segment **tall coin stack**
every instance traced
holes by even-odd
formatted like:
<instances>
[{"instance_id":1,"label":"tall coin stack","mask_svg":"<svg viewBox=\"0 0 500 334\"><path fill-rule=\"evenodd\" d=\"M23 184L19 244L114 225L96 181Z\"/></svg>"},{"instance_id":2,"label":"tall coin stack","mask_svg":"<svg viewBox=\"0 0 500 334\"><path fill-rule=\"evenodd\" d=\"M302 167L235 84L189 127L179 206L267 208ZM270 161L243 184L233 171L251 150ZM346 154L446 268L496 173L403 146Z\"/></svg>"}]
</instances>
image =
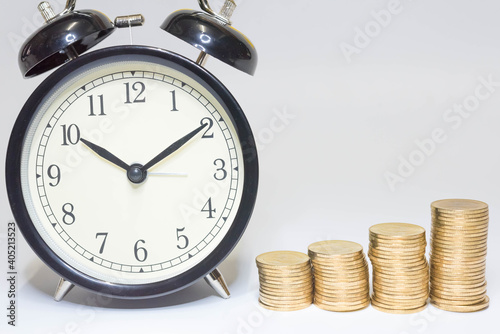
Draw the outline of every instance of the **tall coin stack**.
<instances>
[{"instance_id":1,"label":"tall coin stack","mask_svg":"<svg viewBox=\"0 0 500 334\"><path fill-rule=\"evenodd\" d=\"M431 254L430 258L431 266L431 303L438 308L449 311L462 312L474 312L487 308L489 304L489 298L486 294L486 282L485 275L489 213L487 204L479 201L459 199L438 200L431 204L432 218L431 243Z\"/></svg>"},{"instance_id":2,"label":"tall coin stack","mask_svg":"<svg viewBox=\"0 0 500 334\"><path fill-rule=\"evenodd\" d=\"M314 304L322 309L331 311L344 312L359 310L365 308L370 305L368 265L361 245L354 242L337 240L332 240L328 241L322 241L311 244L308 248L308 252L313 264L313 272L315 281L314 298Z\"/></svg>"},{"instance_id":3,"label":"tall coin stack","mask_svg":"<svg viewBox=\"0 0 500 334\"><path fill-rule=\"evenodd\" d=\"M369 257L372 263L373 275L373 283L372 306L382 312L404 314L418 312L426 308L429 294L429 268L425 253L426 242L425 229L417 225L401 223L385 223L372 226L369 230Z\"/></svg>"},{"instance_id":4,"label":"tall coin stack","mask_svg":"<svg viewBox=\"0 0 500 334\"><path fill-rule=\"evenodd\" d=\"M278 311L292 311L302 309L311 305L313 301L313 280L310 259L307 255L299 252L289 251L275 251L262 254L256 257L256 261L259 273L259 280L260 284L259 295L259 301L260 305L268 309Z\"/></svg>"}]
</instances>

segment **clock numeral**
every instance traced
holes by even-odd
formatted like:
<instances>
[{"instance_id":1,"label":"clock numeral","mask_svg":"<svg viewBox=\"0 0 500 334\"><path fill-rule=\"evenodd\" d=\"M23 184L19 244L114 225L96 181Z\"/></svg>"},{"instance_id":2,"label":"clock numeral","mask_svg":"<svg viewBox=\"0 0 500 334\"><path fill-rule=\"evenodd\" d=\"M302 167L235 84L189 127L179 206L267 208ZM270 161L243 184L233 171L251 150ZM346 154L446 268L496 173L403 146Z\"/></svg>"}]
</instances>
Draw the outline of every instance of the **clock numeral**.
<instances>
[{"instance_id":1,"label":"clock numeral","mask_svg":"<svg viewBox=\"0 0 500 334\"><path fill-rule=\"evenodd\" d=\"M53 164L54 165L50 165L47 170L47 174L50 179L55 180L55 183L51 182L49 184L50 186L55 187L59 184L61 177L61 173L60 169L57 165Z\"/></svg>"},{"instance_id":2,"label":"clock numeral","mask_svg":"<svg viewBox=\"0 0 500 334\"><path fill-rule=\"evenodd\" d=\"M62 210L64 214L63 219L62 219L64 224L68 225L72 225L75 222L76 218L73 212L74 211L74 207L73 204L69 203L65 203L62 207Z\"/></svg>"},{"instance_id":3,"label":"clock numeral","mask_svg":"<svg viewBox=\"0 0 500 334\"><path fill-rule=\"evenodd\" d=\"M97 96L99 99L99 116L104 116L106 115L104 111L104 100L103 95L99 95ZM88 96L90 104L90 112L88 116L96 116L95 112L94 111L94 97L95 96L92 95Z\"/></svg>"},{"instance_id":4,"label":"clock numeral","mask_svg":"<svg viewBox=\"0 0 500 334\"><path fill-rule=\"evenodd\" d=\"M176 229L177 233L177 241L181 242L180 241L182 238L183 240L183 244L185 245L181 246L179 243L177 246L178 249L183 249L187 248L189 244L189 240L187 236L182 234L179 234L179 232L182 232L186 229L184 228L178 228Z\"/></svg>"},{"instance_id":5,"label":"clock numeral","mask_svg":"<svg viewBox=\"0 0 500 334\"><path fill-rule=\"evenodd\" d=\"M145 91L146 87L144 83L139 81L137 81L130 86L130 83L125 83L126 89L126 99L125 103L127 104L134 103L142 103L146 102L146 97L141 97ZM130 94L130 90L131 86L134 92L138 92L138 93L133 101L131 101Z\"/></svg>"},{"instance_id":6,"label":"clock numeral","mask_svg":"<svg viewBox=\"0 0 500 334\"><path fill-rule=\"evenodd\" d=\"M63 132L63 141L62 146L75 145L79 142L80 138L80 130L76 124L70 124L69 126L65 125L61 125Z\"/></svg>"},{"instance_id":7,"label":"clock numeral","mask_svg":"<svg viewBox=\"0 0 500 334\"><path fill-rule=\"evenodd\" d=\"M227 176L227 171L224 169L226 164L224 160L222 159L217 159L214 161L214 165L218 168L214 174L214 178L219 181L220 181L224 180ZM220 168L219 166L220 164Z\"/></svg>"},{"instance_id":8,"label":"clock numeral","mask_svg":"<svg viewBox=\"0 0 500 334\"><path fill-rule=\"evenodd\" d=\"M138 247L139 243L145 244L145 241L141 239L137 241L134 246L134 253L136 260L140 262L144 262L147 258L148 254L147 250L143 247Z\"/></svg>"},{"instance_id":9,"label":"clock numeral","mask_svg":"<svg viewBox=\"0 0 500 334\"><path fill-rule=\"evenodd\" d=\"M171 111L178 111L178 109L176 107L176 91L174 90L169 92L172 94L172 107Z\"/></svg>"},{"instance_id":10,"label":"clock numeral","mask_svg":"<svg viewBox=\"0 0 500 334\"><path fill-rule=\"evenodd\" d=\"M213 126L213 121L211 118L205 117L200 122L201 125L205 125L208 124L208 127L205 131L202 137L203 138L214 138L214 134L209 132Z\"/></svg>"},{"instance_id":11,"label":"clock numeral","mask_svg":"<svg viewBox=\"0 0 500 334\"><path fill-rule=\"evenodd\" d=\"M99 254L102 254L104 249L108 234L108 232L104 232L106 233L96 233L96 240L99 237L104 237L100 248L99 250Z\"/></svg>"},{"instance_id":12,"label":"clock numeral","mask_svg":"<svg viewBox=\"0 0 500 334\"><path fill-rule=\"evenodd\" d=\"M208 212L208 217L206 217L210 219L215 217L212 214L216 212L216 209L212 207L212 202L210 197L209 199L202 209L201 212Z\"/></svg>"}]
</instances>

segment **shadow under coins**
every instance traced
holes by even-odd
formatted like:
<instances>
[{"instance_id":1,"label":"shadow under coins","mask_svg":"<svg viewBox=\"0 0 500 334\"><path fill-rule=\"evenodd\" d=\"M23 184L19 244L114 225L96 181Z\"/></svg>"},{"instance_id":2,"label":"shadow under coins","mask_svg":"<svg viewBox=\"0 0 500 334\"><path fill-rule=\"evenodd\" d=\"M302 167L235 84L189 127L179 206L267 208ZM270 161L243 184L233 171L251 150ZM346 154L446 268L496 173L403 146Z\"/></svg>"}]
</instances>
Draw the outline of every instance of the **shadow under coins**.
<instances>
[{"instance_id":1,"label":"shadow under coins","mask_svg":"<svg viewBox=\"0 0 500 334\"><path fill-rule=\"evenodd\" d=\"M77 286L75 286L61 302L83 305L91 307L121 309L138 309L159 308L176 306L206 299L213 296L218 297L206 302L217 302L223 300L202 278L190 286L174 293L159 297L144 299L123 299L105 296L95 293ZM31 278L28 283L47 296L47 299L53 300L54 293L60 278L57 274L48 267L42 264L38 261L34 261L32 266L39 266L39 268ZM231 256L218 267L223 274L230 291L232 283L237 280L237 271L236 258Z\"/></svg>"}]
</instances>

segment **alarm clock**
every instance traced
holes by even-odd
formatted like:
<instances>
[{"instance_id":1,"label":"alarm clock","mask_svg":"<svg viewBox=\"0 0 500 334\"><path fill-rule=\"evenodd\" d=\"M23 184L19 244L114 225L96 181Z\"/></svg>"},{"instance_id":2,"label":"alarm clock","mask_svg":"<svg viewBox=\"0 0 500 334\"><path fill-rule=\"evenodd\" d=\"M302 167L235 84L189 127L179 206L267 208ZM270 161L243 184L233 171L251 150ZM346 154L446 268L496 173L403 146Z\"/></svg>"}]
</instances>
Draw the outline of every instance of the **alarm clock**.
<instances>
[{"instance_id":1,"label":"alarm clock","mask_svg":"<svg viewBox=\"0 0 500 334\"><path fill-rule=\"evenodd\" d=\"M226 0L220 13L214 13L207 1L199 0L201 11L185 10L174 12L161 25L162 29L200 49L201 53L196 62L159 47L134 45L115 46L84 53L121 27L130 27L143 24L143 15L119 17L113 22L102 13L94 10L75 10L76 0L69 0L63 13L55 14L48 3L42 2L38 7L47 22L27 40L20 51L19 64L24 77L32 77L60 66L37 87L23 107L12 130L6 158L6 181L9 200L14 217L25 239L37 255L61 277L54 298L59 302L75 285L104 295L121 298L144 298L160 296L180 290L203 278L224 298L230 297L227 286L217 267L229 254L242 236L254 209L258 185L258 162L256 146L249 124L240 106L225 86L203 66L209 55L249 74L254 74L258 56L249 39L233 28L229 19L236 5L232 0Z\"/></svg>"}]
</instances>

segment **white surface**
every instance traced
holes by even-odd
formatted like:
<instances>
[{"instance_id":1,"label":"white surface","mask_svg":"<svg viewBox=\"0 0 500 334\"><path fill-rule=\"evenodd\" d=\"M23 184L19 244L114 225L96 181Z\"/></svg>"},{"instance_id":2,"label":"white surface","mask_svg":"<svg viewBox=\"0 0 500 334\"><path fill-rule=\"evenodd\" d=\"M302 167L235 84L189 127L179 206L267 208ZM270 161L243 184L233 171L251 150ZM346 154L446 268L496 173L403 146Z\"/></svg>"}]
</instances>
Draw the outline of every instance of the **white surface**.
<instances>
[{"instance_id":1,"label":"white surface","mask_svg":"<svg viewBox=\"0 0 500 334\"><path fill-rule=\"evenodd\" d=\"M233 18L234 25L251 39L259 51L259 65L255 78L246 75L210 58L207 66L234 94L246 112L259 144L261 175L258 203L247 231L235 250L220 267L229 284L233 297L227 301L216 297L204 281L171 296L148 301L118 301L100 297L77 288L61 303L53 302L51 297L58 278L41 263L19 235L18 333L104 333L113 330L118 333L200 333L256 333L337 331L387 333L492 332L495 324L500 294L498 286L499 267L498 220L499 213L500 159L496 149L500 136L497 127L500 121L500 79L499 4L494 0L477 2L461 1L401 0L398 7L389 1L242 1ZM347 239L368 246L368 228L375 223L397 221L417 223L430 230L430 204L433 200L451 197L475 198L489 203L491 217L487 274L491 306L486 311L472 314L445 313L432 307L417 315L389 315L369 308L362 311L343 314L326 312L314 307L291 313L268 312L257 306L258 281L254 258L262 252L283 249L306 251L308 244L318 240ZM35 1L11 1L1 24L4 46L0 51L3 76L0 160L3 167L10 130L23 103L43 78L23 80L17 67L17 45L9 41L30 31L37 13ZM95 8L112 17L140 12L146 16L146 26L134 30L134 43L160 46L194 58L197 50L158 29L165 16L176 9L197 6L196 1L88 1L78 2L77 8ZM391 188L384 177L387 172L398 173L399 160L411 158L419 165L405 171L404 181ZM6 224L12 219L2 176L0 193L2 249L4 255ZM100 47L129 43L128 30L113 33ZM470 116L458 118L449 108L469 102ZM427 141L434 135L438 143L426 146L427 154L418 152L416 141ZM358 48L349 61L341 50L347 43ZM13 333L2 314L1 332ZM392 10L391 17L378 15L381 26L374 17L382 10ZM359 38L357 30L370 29L371 37ZM6 296L6 281L1 279L0 294ZM221 1L214 1L212 6L217 8ZM484 85L490 79L495 85Z\"/></svg>"}]
</instances>

